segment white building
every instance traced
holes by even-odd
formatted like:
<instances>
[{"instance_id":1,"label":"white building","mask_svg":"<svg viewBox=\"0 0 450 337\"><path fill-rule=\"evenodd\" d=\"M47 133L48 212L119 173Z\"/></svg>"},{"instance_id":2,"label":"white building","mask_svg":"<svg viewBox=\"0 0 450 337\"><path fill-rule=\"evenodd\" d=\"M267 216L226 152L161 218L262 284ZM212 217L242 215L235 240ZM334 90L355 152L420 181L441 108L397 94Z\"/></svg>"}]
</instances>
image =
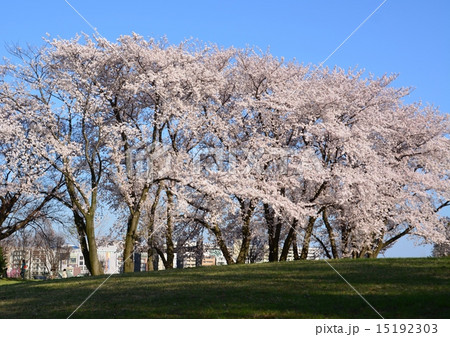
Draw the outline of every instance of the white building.
<instances>
[{"instance_id":1,"label":"white building","mask_svg":"<svg viewBox=\"0 0 450 337\"><path fill-rule=\"evenodd\" d=\"M112 274L119 273L122 262L122 252L118 245L111 245L107 246L102 246L98 247L97 252L100 264L102 265L105 274ZM85 263L84 257L80 248L76 246L72 246L72 248L69 259L64 261L63 262L60 268L61 270L66 269L69 277L72 276L85 275L90 274L88 270Z\"/></svg>"}]
</instances>

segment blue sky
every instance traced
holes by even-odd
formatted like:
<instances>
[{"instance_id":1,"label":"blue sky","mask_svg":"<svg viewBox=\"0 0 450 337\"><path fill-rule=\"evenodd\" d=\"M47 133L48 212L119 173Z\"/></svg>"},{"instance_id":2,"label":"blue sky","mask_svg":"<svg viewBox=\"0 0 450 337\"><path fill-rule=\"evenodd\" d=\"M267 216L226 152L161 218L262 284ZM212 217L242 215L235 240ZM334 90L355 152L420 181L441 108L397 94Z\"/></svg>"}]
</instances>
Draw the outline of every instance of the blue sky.
<instances>
[{"instance_id":1,"label":"blue sky","mask_svg":"<svg viewBox=\"0 0 450 337\"><path fill-rule=\"evenodd\" d=\"M121 0L67 0L105 37L113 41L119 36L135 32L146 37L156 37L167 36L170 43L177 44L187 38L193 38L227 47L257 46L264 50L269 47L273 55L297 60L306 64L319 64L370 14L381 4L384 0L279 0L275 1L255 0L193 0L187 1ZM428 102L440 107L443 113L450 113L450 0L421 1L417 0L388 0L324 65L332 67L336 65L343 68L357 67L379 76L385 73L396 73L401 74L393 85L400 86L411 86L416 88L408 100ZM8 56L4 44L42 45L42 38L47 32L53 37L70 38L81 32L92 34L92 30L64 0L25 0L21 1L6 1L2 3L2 18L0 22L0 56ZM408 242L401 242L389 251L385 256L426 256L430 254L430 248L414 247Z\"/></svg>"}]
</instances>

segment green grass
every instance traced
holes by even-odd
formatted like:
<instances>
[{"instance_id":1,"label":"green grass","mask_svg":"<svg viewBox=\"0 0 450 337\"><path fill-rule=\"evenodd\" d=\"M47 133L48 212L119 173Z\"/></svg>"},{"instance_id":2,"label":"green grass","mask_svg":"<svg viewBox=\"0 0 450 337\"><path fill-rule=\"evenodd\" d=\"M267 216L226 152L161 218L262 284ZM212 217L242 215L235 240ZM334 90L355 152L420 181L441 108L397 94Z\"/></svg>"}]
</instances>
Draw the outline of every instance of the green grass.
<instances>
[{"instance_id":1,"label":"green grass","mask_svg":"<svg viewBox=\"0 0 450 337\"><path fill-rule=\"evenodd\" d=\"M19 283L20 283L24 282L18 279L0 279L0 286L5 285L9 285Z\"/></svg>"},{"instance_id":2,"label":"green grass","mask_svg":"<svg viewBox=\"0 0 450 337\"><path fill-rule=\"evenodd\" d=\"M324 261L297 261L282 263L199 268L119 275L110 278L72 317L77 318L380 318ZM450 318L450 258L414 259L341 260L329 262L386 318ZM67 318L106 277L90 277L36 282L0 281L0 318Z\"/></svg>"}]
</instances>

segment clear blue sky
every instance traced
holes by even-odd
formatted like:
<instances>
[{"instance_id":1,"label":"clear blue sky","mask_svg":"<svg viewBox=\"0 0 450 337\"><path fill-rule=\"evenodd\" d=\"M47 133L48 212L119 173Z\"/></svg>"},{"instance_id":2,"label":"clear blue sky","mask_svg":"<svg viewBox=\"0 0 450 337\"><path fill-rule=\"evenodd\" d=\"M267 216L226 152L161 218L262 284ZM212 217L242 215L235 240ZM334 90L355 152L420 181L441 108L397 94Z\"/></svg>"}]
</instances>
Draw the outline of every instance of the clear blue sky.
<instances>
[{"instance_id":1,"label":"clear blue sky","mask_svg":"<svg viewBox=\"0 0 450 337\"><path fill-rule=\"evenodd\" d=\"M193 38L227 47L257 46L264 50L269 47L272 54L305 63L319 64L371 13L381 4L383 0L279 0L275 1L255 0L179 0L175 1L135 0L67 0L105 37L114 41L118 36L135 32L146 37L156 37L167 36L170 43L177 44L186 38ZM435 104L445 113L450 112L450 0L421 1L417 0L389 0L324 64L330 66L365 68L367 72L379 75L386 73L400 73L395 85L399 86L413 86L415 90L408 101L421 101ZM81 32L92 34L92 30L64 0L2 1L2 17L0 21L0 56L8 56L4 44L42 45L42 36L48 33L53 37L70 38ZM385 256L426 256L430 254L430 248L417 248L406 242L401 242L389 251Z\"/></svg>"}]
</instances>

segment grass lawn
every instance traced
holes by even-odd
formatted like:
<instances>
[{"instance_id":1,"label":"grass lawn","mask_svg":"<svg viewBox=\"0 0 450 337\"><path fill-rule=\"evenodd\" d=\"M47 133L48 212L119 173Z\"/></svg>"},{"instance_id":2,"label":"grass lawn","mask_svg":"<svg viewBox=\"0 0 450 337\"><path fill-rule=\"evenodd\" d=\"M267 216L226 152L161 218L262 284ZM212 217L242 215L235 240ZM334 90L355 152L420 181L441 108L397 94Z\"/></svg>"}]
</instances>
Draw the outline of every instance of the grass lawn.
<instances>
[{"instance_id":1,"label":"grass lawn","mask_svg":"<svg viewBox=\"0 0 450 337\"><path fill-rule=\"evenodd\" d=\"M119 275L112 276L71 318L380 318L324 261L296 261L280 263L210 267ZM411 259L341 260L330 262L367 300L384 318L450 318L450 258ZM107 277L88 277L38 282L0 280L0 318L67 318Z\"/></svg>"},{"instance_id":2,"label":"grass lawn","mask_svg":"<svg viewBox=\"0 0 450 337\"><path fill-rule=\"evenodd\" d=\"M21 283L24 282L18 279L1 279L0 277L0 286L5 285L9 285L14 284Z\"/></svg>"}]
</instances>

